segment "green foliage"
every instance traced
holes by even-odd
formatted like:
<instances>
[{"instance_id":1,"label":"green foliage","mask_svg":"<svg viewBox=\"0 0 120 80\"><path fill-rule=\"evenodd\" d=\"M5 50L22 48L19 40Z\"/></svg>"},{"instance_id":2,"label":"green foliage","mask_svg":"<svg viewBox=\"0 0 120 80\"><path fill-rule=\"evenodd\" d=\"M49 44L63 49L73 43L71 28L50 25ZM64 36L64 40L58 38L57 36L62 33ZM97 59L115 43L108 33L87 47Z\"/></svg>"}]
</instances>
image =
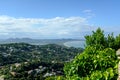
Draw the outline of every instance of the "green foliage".
<instances>
[{"instance_id":1,"label":"green foliage","mask_svg":"<svg viewBox=\"0 0 120 80\"><path fill-rule=\"evenodd\" d=\"M96 31L96 32L93 31L92 33L94 34L85 36L86 40L86 46L90 45L90 46L94 45L98 45L102 46L106 45L103 43L105 43L104 32L105 31L102 31L99 27Z\"/></svg>"},{"instance_id":2,"label":"green foliage","mask_svg":"<svg viewBox=\"0 0 120 80\"><path fill-rule=\"evenodd\" d=\"M119 44L120 40L120 35L115 38L114 39L113 34L109 35L106 38L104 35L103 31L99 28L98 28L95 33L94 30L92 35L85 36L86 40L86 43L87 45L83 53L79 54L75 57L73 61L70 62L65 64L64 69L64 70L67 80L116 80L117 78L118 73L117 72L117 68L118 60L116 55L116 51L119 47L120 43Z\"/></svg>"},{"instance_id":3,"label":"green foliage","mask_svg":"<svg viewBox=\"0 0 120 80\"><path fill-rule=\"evenodd\" d=\"M115 38L112 32L112 34L108 34L108 36L104 36L104 31L103 31L99 28L94 32L93 30L92 35L89 35L85 36L86 42L86 46L92 46L97 45L98 47L102 47L103 49L106 48L111 48L117 50L119 47L120 49L120 35L116 36Z\"/></svg>"},{"instance_id":4,"label":"green foliage","mask_svg":"<svg viewBox=\"0 0 120 80\"><path fill-rule=\"evenodd\" d=\"M62 76L52 76L45 79L46 80L67 80Z\"/></svg>"},{"instance_id":5,"label":"green foliage","mask_svg":"<svg viewBox=\"0 0 120 80\"><path fill-rule=\"evenodd\" d=\"M116 35L115 44L115 49L118 50L116 49L120 48L120 33L117 37Z\"/></svg>"},{"instance_id":6,"label":"green foliage","mask_svg":"<svg viewBox=\"0 0 120 80\"><path fill-rule=\"evenodd\" d=\"M95 80L97 79L93 79L91 78L95 78L93 77L103 80L107 77L102 75L104 74L101 73L105 73L106 69L108 71L106 72L110 75L108 76L110 80L111 77L111 79L117 77L113 75L117 75L116 71L117 69L116 65L118 62L117 58L115 54L115 51L113 49L109 48L107 48L103 50L95 50L95 48L93 47L87 47L83 53L75 57L75 59L71 62L65 65L64 70L67 77L76 75L80 77L79 78L85 77L89 77L90 79Z\"/></svg>"}]
</instances>

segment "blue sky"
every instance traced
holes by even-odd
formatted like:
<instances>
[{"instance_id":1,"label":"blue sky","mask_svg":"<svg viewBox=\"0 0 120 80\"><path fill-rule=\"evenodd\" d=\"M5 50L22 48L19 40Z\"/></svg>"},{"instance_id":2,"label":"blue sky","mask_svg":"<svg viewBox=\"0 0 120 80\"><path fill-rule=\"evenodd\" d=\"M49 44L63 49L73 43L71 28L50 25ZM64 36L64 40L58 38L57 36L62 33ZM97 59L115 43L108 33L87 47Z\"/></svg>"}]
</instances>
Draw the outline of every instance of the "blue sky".
<instances>
[{"instance_id":1,"label":"blue sky","mask_svg":"<svg viewBox=\"0 0 120 80\"><path fill-rule=\"evenodd\" d=\"M82 38L85 36L83 35L89 34L93 29L94 31L97 27L101 27L107 33L115 32L113 33L116 35L120 33L119 29L120 29L120 4L120 0L0 0L0 37L1 39L6 38L22 38L26 37L33 38L41 38L39 39L48 38Z\"/></svg>"}]
</instances>

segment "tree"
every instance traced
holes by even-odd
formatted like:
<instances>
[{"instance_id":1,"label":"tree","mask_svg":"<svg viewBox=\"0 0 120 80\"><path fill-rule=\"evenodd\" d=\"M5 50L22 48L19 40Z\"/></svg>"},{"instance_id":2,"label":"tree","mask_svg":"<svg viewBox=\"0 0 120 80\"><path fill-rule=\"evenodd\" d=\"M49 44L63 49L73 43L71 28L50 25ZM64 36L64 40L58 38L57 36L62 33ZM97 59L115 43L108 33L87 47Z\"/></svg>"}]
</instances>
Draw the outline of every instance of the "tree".
<instances>
[{"instance_id":1,"label":"tree","mask_svg":"<svg viewBox=\"0 0 120 80\"><path fill-rule=\"evenodd\" d=\"M86 42L86 46L95 46L99 48L104 48L102 49L107 48L111 48L116 50L120 48L120 33L118 36L114 37L113 33L109 34L107 35L109 36L105 36L104 33L104 31L99 28L95 31L92 31L92 35L89 35L85 36Z\"/></svg>"},{"instance_id":2,"label":"tree","mask_svg":"<svg viewBox=\"0 0 120 80\"><path fill-rule=\"evenodd\" d=\"M118 61L115 50L118 49L118 45L116 48L115 46L119 44L119 42L120 36L119 36L115 38L114 39L113 33L108 35L106 38L104 35L104 31L102 31L99 27L94 33L94 30L92 35L89 35L85 36L86 40L86 45L87 45L83 53L80 54L76 56L73 60L73 61L70 62L65 64L64 71L66 75L66 78L69 80L98 80L96 79L101 80L116 80L117 78L118 73L117 72L117 67Z\"/></svg>"},{"instance_id":3,"label":"tree","mask_svg":"<svg viewBox=\"0 0 120 80\"><path fill-rule=\"evenodd\" d=\"M116 49L120 48L120 33L117 37L116 35L115 44L115 49L118 50Z\"/></svg>"},{"instance_id":4,"label":"tree","mask_svg":"<svg viewBox=\"0 0 120 80\"><path fill-rule=\"evenodd\" d=\"M105 46L106 42L105 41L104 31L103 31L99 28L95 31L97 32L92 31L92 33L94 34L85 36L86 42L86 46L90 46L94 45Z\"/></svg>"}]
</instances>

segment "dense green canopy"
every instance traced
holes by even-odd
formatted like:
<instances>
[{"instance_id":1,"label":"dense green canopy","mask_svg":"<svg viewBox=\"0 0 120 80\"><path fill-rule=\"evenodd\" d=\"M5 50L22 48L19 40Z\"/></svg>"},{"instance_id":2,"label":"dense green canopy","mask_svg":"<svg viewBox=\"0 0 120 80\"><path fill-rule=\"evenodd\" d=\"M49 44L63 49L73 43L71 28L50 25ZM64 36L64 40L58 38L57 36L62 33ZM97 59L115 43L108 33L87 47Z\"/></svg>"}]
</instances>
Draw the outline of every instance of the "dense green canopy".
<instances>
[{"instance_id":1,"label":"dense green canopy","mask_svg":"<svg viewBox=\"0 0 120 80\"><path fill-rule=\"evenodd\" d=\"M66 75L67 80L116 80L117 78L118 73L117 72L117 67L118 61L115 50L118 50L116 49L120 48L120 35L115 37L114 38L113 33L108 35L109 36L105 36L104 34L104 30L103 32L99 27L97 30L92 32L92 35L89 35L85 36L86 40L86 47L83 53L80 54L75 57L74 60L70 62L65 64L64 71Z\"/></svg>"}]
</instances>

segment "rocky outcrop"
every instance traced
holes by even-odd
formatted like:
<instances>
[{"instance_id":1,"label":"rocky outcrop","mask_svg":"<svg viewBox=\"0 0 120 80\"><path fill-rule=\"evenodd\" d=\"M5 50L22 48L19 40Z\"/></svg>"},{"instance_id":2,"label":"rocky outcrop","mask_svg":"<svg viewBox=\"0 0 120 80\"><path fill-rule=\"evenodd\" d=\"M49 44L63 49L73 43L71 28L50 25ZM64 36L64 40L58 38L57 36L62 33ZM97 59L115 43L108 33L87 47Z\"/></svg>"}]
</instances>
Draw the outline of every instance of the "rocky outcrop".
<instances>
[{"instance_id":1,"label":"rocky outcrop","mask_svg":"<svg viewBox=\"0 0 120 80\"><path fill-rule=\"evenodd\" d=\"M116 52L116 54L118 57L119 60L120 58L120 50L119 48Z\"/></svg>"},{"instance_id":2,"label":"rocky outcrop","mask_svg":"<svg viewBox=\"0 0 120 80\"><path fill-rule=\"evenodd\" d=\"M118 65L118 79L116 80L120 80L120 61L119 61ZM120 50L119 48L116 52L116 54L118 57L118 59L120 60Z\"/></svg>"}]
</instances>

